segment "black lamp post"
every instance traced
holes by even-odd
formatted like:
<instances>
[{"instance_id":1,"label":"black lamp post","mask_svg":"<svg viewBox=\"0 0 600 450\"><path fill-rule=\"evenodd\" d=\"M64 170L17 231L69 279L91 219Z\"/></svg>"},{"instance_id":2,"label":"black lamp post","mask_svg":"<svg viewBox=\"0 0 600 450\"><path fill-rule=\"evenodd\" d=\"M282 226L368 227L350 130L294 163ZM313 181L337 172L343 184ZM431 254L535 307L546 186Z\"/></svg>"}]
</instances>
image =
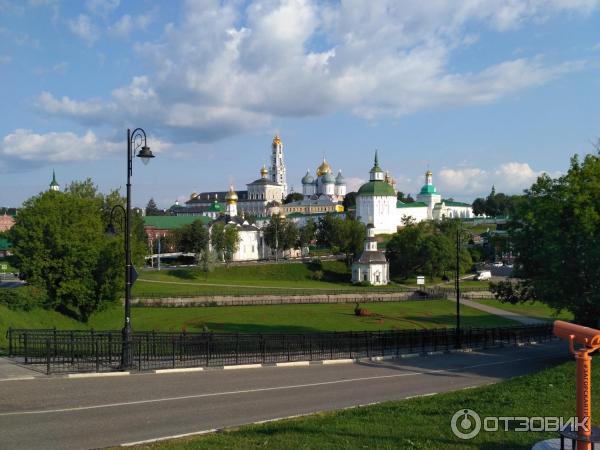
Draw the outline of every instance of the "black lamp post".
<instances>
[{"instance_id":1,"label":"black lamp post","mask_svg":"<svg viewBox=\"0 0 600 450\"><path fill-rule=\"evenodd\" d=\"M457 228L456 235L456 277L455 281L456 285L456 340L455 345L457 349L460 349L462 345L461 340L460 309L460 269L459 265L460 259L460 228Z\"/></svg>"},{"instance_id":2,"label":"black lamp post","mask_svg":"<svg viewBox=\"0 0 600 450\"><path fill-rule=\"evenodd\" d=\"M132 353L131 296L132 278L133 270L131 252L131 183L133 152L138 151L136 156L141 158L143 163L147 164L154 156L147 145L146 134L142 128L136 128L132 133L130 129L127 130L127 173L126 196L125 233L125 256L126 260L125 275L126 284L125 297L125 309L124 326L122 330L122 351L121 368L126 369L130 367L132 362Z\"/></svg>"}]
</instances>

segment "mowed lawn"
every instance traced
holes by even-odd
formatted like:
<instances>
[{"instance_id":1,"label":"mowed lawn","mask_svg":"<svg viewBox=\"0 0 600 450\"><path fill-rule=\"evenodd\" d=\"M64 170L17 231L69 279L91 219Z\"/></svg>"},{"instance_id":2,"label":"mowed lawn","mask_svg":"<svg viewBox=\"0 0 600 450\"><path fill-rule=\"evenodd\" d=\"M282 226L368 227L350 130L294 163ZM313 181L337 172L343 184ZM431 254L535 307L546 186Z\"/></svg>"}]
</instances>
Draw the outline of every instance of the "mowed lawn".
<instances>
[{"instance_id":1,"label":"mowed lawn","mask_svg":"<svg viewBox=\"0 0 600 450\"><path fill-rule=\"evenodd\" d=\"M366 317L358 317L353 314L354 304L322 304L175 308L146 308L138 307L132 309L132 324L135 330L179 331L245 332L249 333L351 331L455 327L455 306L447 300L415 301L361 304L374 315ZM119 330L123 324L123 306L116 303L91 316L89 323L82 323L55 312L37 308L30 311L13 311L0 304L0 347L7 348L6 334L7 328L37 328ZM467 327L487 327L517 325L515 322L463 306L461 310L462 326Z\"/></svg>"},{"instance_id":2,"label":"mowed lawn","mask_svg":"<svg viewBox=\"0 0 600 450\"><path fill-rule=\"evenodd\" d=\"M143 270L133 289L134 297L184 295L223 295L278 294L294 292L310 292L351 291L389 290L395 286L383 287L359 287L351 285L351 273L343 261L324 261L321 267L310 263L257 264L230 267L218 266L212 272L206 273L197 268L189 268L162 270ZM322 279L315 279L317 272L321 272Z\"/></svg>"},{"instance_id":3,"label":"mowed lawn","mask_svg":"<svg viewBox=\"0 0 600 450\"><path fill-rule=\"evenodd\" d=\"M238 429L209 435L135 447L139 449L166 450L219 449L285 449L294 448L322 450L335 449L387 449L466 450L530 450L535 442L559 436L554 432L516 432L512 430L520 424L511 422L510 431L488 432L482 431L473 440L460 440L451 433L450 421L455 412L467 408L476 412L482 417L562 417L566 419L575 415L575 364L571 362L556 367L494 385L425 397L393 402L330 413L315 414L310 416L258 425L244 426ZM593 371L593 410L600 410L600 370Z\"/></svg>"},{"instance_id":4,"label":"mowed lawn","mask_svg":"<svg viewBox=\"0 0 600 450\"><path fill-rule=\"evenodd\" d=\"M206 330L216 332L296 332L351 331L455 327L455 305L447 300L426 300L382 303L367 303L360 305L367 308L372 315L367 317L358 317L354 315L354 304L322 304L210 307L170 308L132 308L132 324L137 330L201 331ZM461 310L461 322L464 327L484 327L516 325L515 322L470 308L464 306ZM116 306L93 316L90 325L98 329L118 329L122 322L122 310Z\"/></svg>"},{"instance_id":5,"label":"mowed lawn","mask_svg":"<svg viewBox=\"0 0 600 450\"><path fill-rule=\"evenodd\" d=\"M562 320L569 321L573 320L573 314L565 310L562 311L558 314L551 308L545 304L537 301L533 302L528 302L516 304L504 303L494 299L488 300L477 300L477 302L483 304L510 311L526 316L543 319L554 320Z\"/></svg>"}]
</instances>

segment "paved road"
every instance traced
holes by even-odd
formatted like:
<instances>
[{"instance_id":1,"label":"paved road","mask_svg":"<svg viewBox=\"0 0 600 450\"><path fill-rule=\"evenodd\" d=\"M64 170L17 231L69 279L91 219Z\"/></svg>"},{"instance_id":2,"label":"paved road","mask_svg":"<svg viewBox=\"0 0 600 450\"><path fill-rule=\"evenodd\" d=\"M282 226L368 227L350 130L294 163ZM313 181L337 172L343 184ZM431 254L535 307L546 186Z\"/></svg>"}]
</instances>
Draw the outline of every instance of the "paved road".
<instances>
[{"instance_id":1,"label":"paved road","mask_svg":"<svg viewBox=\"0 0 600 450\"><path fill-rule=\"evenodd\" d=\"M42 378L33 380L0 382L0 449L81 449L111 446L289 416L459 389L464 387L480 385L539 370L569 358L567 349L562 343L554 342L530 347L513 347L484 352L460 353L406 359L395 362L313 366L290 368L270 368L171 374L144 374L121 377L80 379Z\"/></svg>"}]
</instances>

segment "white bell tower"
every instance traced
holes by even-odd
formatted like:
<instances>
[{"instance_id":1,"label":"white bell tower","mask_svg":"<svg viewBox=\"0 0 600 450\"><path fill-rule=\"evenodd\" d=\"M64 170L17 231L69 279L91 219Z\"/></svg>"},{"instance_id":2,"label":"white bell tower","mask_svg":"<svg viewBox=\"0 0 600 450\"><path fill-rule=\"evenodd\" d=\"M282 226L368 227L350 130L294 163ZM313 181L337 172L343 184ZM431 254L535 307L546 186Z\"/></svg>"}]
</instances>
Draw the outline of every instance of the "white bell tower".
<instances>
[{"instance_id":1,"label":"white bell tower","mask_svg":"<svg viewBox=\"0 0 600 450\"><path fill-rule=\"evenodd\" d=\"M283 154L283 145L279 135L275 135L272 144L272 150L270 174L270 180L283 186L283 197L287 196L288 190L286 175L286 171Z\"/></svg>"}]
</instances>

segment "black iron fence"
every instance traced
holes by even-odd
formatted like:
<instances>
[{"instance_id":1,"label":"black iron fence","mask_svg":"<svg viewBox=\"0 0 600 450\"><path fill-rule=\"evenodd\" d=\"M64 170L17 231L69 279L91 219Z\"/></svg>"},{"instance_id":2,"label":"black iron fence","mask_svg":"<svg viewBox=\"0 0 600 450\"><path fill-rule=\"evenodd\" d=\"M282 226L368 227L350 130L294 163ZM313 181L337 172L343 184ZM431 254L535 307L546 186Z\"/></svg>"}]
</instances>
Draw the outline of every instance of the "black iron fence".
<instances>
[{"instance_id":1,"label":"black iron fence","mask_svg":"<svg viewBox=\"0 0 600 450\"><path fill-rule=\"evenodd\" d=\"M218 367L226 365L257 364L349 358L390 357L406 354L446 351L454 348L457 336L455 329L430 329L426 330L401 330L370 332L348 332L269 334L243 334L140 332L134 333L131 345L131 369L142 371L156 369L194 367ZM77 331L8 329L9 356L48 373L113 371L121 368L122 337L120 331ZM470 328L461 330L460 342L463 348L487 348L548 340L552 338L552 328L549 324L490 328Z\"/></svg>"}]
</instances>

